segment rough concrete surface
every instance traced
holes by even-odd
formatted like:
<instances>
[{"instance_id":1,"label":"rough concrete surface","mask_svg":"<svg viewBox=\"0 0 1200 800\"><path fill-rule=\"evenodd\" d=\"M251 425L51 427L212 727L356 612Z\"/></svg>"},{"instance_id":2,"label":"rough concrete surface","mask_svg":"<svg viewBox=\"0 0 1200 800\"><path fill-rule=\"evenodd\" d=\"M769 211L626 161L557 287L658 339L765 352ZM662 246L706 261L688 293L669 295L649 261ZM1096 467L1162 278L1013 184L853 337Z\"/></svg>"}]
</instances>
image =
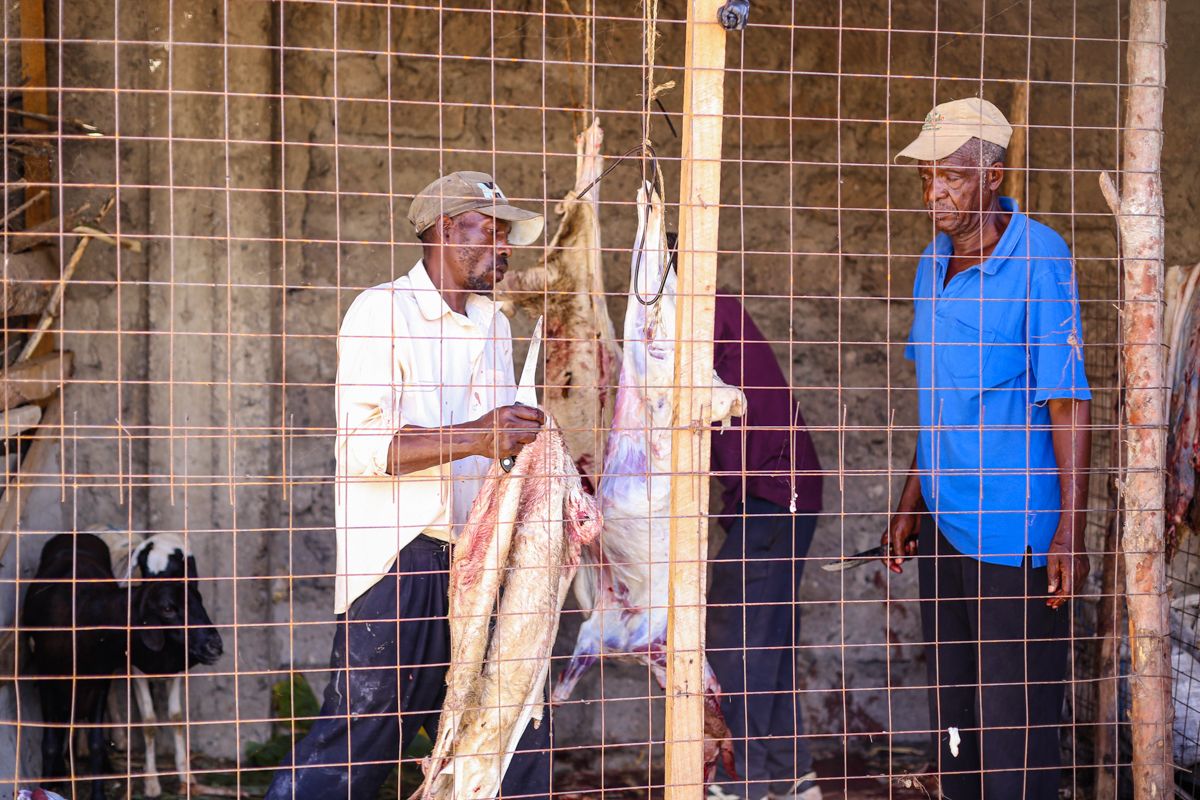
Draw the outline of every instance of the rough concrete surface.
<instances>
[{"instance_id":1,"label":"rough concrete surface","mask_svg":"<svg viewBox=\"0 0 1200 800\"><path fill-rule=\"evenodd\" d=\"M110 225L146 244L140 255L93 245L67 293L61 347L75 352L75 376L66 393L63 493L43 498L60 522L22 523L37 532L101 524L186 532L207 582L202 594L226 642L226 656L188 681L193 749L229 758L268 733L269 687L288 669L302 669L321 687L332 633L334 336L340 317L360 289L402 276L420 256L405 217L411 197L442 170L479 169L493 173L511 198L548 212L574 182L574 135L586 123L580 105L598 108L609 154L624 152L642 139L642 25L632 4L597 0L593 72L579 65L586 49L577 21L529 0L463 1L461 9L364 4L83 0L47 6L49 28L67 40L48 57L65 112L120 136L63 140L61 207L118 196ZM1065 236L1076 258L1096 385L1111 385L1115 284L1113 224L1097 186L1098 171L1117 169L1122 12L1108 0L1033 5L819 0L755 6L749 30L729 37L719 283L745 300L793 383L826 471L824 509L803 582L803 645L798 654L809 733L855 747L891 734L921 743L927 719L915 575L896 576L875 565L835 575L815 569L821 560L876 544L912 457L916 417L911 366L903 359L915 260L931 236L913 169L891 163L933 103L982 93L1007 110L1016 80L1031 80L1028 209ZM606 748L606 758L638 760L662 734L662 697L643 668L606 662L590 672L554 721L559 745ZM1200 32L1200 11L1177 2L1170 6L1165 166L1169 264L1200 260L1195 211L1200 195L1194 146L1200 71L1188 50ZM618 328L624 312L638 170L621 166L601 186L605 278ZM660 98L678 131L682 98L683 2L663 0L655 82L678 82ZM657 111L649 120L671 201L676 200L680 143ZM556 653L569 652L579 617L567 612ZM516 253L513 268L531 266L537 247ZM527 336L532 321L516 317L514 332ZM0 725L1 755L14 728ZM38 719L26 702L21 721Z\"/></svg>"}]
</instances>

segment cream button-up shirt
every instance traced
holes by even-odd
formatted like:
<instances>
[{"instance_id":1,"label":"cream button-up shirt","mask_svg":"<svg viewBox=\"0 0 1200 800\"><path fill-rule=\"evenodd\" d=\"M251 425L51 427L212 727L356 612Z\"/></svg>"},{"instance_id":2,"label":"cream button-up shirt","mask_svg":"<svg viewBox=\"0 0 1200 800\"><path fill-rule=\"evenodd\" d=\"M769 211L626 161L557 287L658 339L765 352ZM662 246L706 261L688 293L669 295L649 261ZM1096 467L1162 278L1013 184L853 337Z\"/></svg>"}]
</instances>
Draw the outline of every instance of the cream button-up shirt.
<instances>
[{"instance_id":1,"label":"cream button-up shirt","mask_svg":"<svg viewBox=\"0 0 1200 800\"><path fill-rule=\"evenodd\" d=\"M468 297L465 316L450 310L431 281L421 260L406 276L362 292L346 313L338 336L336 478L336 539L335 613L340 614L390 570L400 550L421 533L450 542L467 519L492 459L474 456L398 477L387 474L388 453L394 434L405 425L433 428L475 420L492 409L515 402L515 388L510 324L494 302L474 293Z\"/></svg>"}]
</instances>

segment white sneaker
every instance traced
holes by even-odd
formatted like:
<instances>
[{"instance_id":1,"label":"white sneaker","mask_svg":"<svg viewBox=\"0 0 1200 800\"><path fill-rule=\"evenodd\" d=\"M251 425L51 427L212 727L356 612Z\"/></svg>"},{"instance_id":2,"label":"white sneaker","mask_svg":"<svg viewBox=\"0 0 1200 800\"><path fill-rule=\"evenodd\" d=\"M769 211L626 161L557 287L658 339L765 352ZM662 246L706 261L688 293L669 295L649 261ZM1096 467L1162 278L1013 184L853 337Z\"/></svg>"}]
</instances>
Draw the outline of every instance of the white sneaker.
<instances>
[{"instance_id":1,"label":"white sneaker","mask_svg":"<svg viewBox=\"0 0 1200 800\"><path fill-rule=\"evenodd\" d=\"M799 779L786 793L779 795L768 793L768 800L822 800L823 795L819 786L816 782L817 775L814 771L810 771Z\"/></svg>"},{"instance_id":2,"label":"white sneaker","mask_svg":"<svg viewBox=\"0 0 1200 800\"><path fill-rule=\"evenodd\" d=\"M727 792L720 784L712 783L707 786L706 795L707 800L743 800L740 796Z\"/></svg>"}]
</instances>

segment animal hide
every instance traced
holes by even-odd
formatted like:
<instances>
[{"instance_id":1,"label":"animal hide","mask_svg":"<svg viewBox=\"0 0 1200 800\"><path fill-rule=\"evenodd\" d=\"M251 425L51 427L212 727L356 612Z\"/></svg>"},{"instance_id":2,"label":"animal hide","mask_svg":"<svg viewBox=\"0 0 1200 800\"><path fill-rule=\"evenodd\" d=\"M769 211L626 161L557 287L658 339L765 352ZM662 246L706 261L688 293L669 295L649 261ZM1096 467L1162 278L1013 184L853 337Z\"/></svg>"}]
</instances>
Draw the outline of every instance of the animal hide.
<instances>
[{"instance_id":1,"label":"animal hide","mask_svg":"<svg viewBox=\"0 0 1200 800\"><path fill-rule=\"evenodd\" d=\"M595 538L602 524L596 499L584 491L579 475L552 416L548 412L545 429L519 455L511 472L505 475L494 463L453 553L450 593L451 662L447 677L447 691L434 750L424 763L426 780L414 797L442 800L487 800L496 796L509 761L530 719L541 724L550 654L557 634L560 612L580 559L581 548Z\"/></svg>"},{"instance_id":2,"label":"animal hide","mask_svg":"<svg viewBox=\"0 0 1200 800\"><path fill-rule=\"evenodd\" d=\"M597 184L584 195L579 194L600 175L603 134L597 120L577 138L577 176L574 188L556 209L563 216L543 262L533 269L509 272L498 287L499 299L510 299L532 319L545 315L546 356L543 405L558 421L567 447L584 479L594 488L596 467L603 462L604 433L611 423L615 401L617 367L622 359L605 297L602 273Z\"/></svg>"},{"instance_id":3,"label":"animal hide","mask_svg":"<svg viewBox=\"0 0 1200 800\"><path fill-rule=\"evenodd\" d=\"M614 422L609 438L599 497L605 524L602 536L584 551L584 564L574 586L580 607L591 612L581 629L573 656L554 691L553 702L564 702L585 670L602 655L647 663L661 686L665 686L668 603L671 464L674 400L675 274L667 262L662 200L647 184L638 194L639 225L631 289L651 305L630 296L625 322L625 348ZM706 662L706 760L710 777L719 756L732 758L726 726L719 709L720 686ZM712 422L744 415L746 400L741 390L725 384L713 373ZM662 284L661 299L651 301Z\"/></svg>"},{"instance_id":4,"label":"animal hide","mask_svg":"<svg viewBox=\"0 0 1200 800\"><path fill-rule=\"evenodd\" d=\"M1195 503L1196 474L1200 467L1200 356L1200 292L1194 290L1196 281L1190 279L1177 307L1172 352L1173 369L1167 376L1172 385L1167 453L1166 514L1166 558L1169 563L1186 537L1200 526L1200 504Z\"/></svg>"}]
</instances>

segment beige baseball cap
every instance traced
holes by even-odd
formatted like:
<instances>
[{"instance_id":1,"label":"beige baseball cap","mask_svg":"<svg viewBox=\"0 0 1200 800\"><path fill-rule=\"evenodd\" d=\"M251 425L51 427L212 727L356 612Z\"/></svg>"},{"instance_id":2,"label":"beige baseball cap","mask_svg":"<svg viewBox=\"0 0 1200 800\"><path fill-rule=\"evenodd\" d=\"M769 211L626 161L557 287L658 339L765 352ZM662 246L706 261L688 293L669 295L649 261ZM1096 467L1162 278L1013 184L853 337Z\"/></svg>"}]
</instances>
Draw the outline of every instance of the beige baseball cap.
<instances>
[{"instance_id":1,"label":"beige baseball cap","mask_svg":"<svg viewBox=\"0 0 1200 800\"><path fill-rule=\"evenodd\" d=\"M412 201L408 216L418 236L432 225L443 215L453 217L473 210L489 216L512 222L508 240L514 245L526 245L535 241L542 232L545 220L540 214L510 205L507 198L489 174L478 172L463 171L452 173L436 180L420 192Z\"/></svg>"},{"instance_id":2,"label":"beige baseball cap","mask_svg":"<svg viewBox=\"0 0 1200 800\"><path fill-rule=\"evenodd\" d=\"M1005 117L995 105L979 98L969 98L940 104L927 114L919 136L895 157L897 161L902 158L928 162L938 161L951 155L973 137L1007 148L1012 134L1012 128Z\"/></svg>"}]
</instances>

